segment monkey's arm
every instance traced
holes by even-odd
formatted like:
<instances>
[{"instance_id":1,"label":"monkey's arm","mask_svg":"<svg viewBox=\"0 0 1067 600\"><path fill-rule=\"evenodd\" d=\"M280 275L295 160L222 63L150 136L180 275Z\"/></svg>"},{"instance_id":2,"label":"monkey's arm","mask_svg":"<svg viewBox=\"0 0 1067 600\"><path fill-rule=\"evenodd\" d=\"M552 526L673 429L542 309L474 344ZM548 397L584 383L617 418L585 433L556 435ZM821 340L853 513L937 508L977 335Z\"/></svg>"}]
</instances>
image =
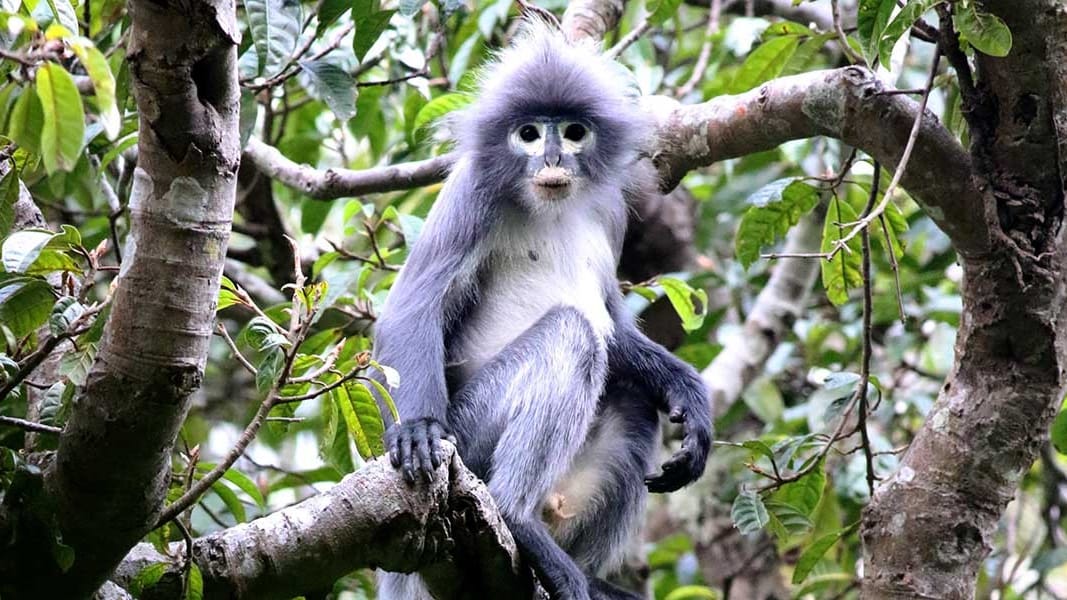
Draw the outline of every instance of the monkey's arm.
<instances>
[{"instance_id":1,"label":"monkey's arm","mask_svg":"<svg viewBox=\"0 0 1067 600\"><path fill-rule=\"evenodd\" d=\"M469 301L473 289L474 251L485 231L474 221L472 205L476 200L469 184L469 167L461 161L442 190L406 263L390 292L381 315L375 325L375 359L397 370L401 383L392 394L402 421L391 426L387 434L387 445L392 465L400 469L407 480L413 483L417 470L430 480L441 459L440 440L448 434L447 412L448 392L445 377L445 335L463 302Z\"/></svg>"},{"instance_id":2,"label":"monkey's arm","mask_svg":"<svg viewBox=\"0 0 1067 600\"><path fill-rule=\"evenodd\" d=\"M683 441L680 449L662 465L662 474L647 476L645 482L650 492L661 493L674 491L695 480L703 474L712 439L712 427L707 389L696 370L642 333L624 305L621 295L609 294L608 307L616 326L608 346L609 378L625 380L647 391L662 412L666 412L672 422L681 424L683 429Z\"/></svg>"}]
</instances>

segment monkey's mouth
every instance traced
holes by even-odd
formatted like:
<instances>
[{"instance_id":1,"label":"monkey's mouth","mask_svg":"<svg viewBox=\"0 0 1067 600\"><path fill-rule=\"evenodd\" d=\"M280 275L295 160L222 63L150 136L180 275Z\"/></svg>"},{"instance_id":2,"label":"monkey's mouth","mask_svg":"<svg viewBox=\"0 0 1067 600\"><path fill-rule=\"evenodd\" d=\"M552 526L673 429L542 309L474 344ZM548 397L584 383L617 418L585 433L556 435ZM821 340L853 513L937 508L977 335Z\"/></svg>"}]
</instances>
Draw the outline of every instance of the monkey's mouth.
<instances>
[{"instance_id":1,"label":"monkey's mouth","mask_svg":"<svg viewBox=\"0 0 1067 600\"><path fill-rule=\"evenodd\" d=\"M552 196L559 196L568 188L573 180L573 178L569 171L558 167L547 167L537 172L534 176L532 180L533 185L547 195Z\"/></svg>"}]
</instances>

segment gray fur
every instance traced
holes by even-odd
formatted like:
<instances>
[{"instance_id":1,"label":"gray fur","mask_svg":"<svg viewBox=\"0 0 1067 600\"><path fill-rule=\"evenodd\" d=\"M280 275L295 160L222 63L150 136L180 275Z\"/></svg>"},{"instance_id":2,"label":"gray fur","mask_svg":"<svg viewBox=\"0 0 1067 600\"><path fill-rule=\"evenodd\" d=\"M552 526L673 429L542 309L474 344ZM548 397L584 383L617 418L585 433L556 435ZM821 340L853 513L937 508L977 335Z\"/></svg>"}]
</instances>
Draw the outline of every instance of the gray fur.
<instances>
[{"instance_id":1,"label":"gray fur","mask_svg":"<svg viewBox=\"0 0 1067 600\"><path fill-rule=\"evenodd\" d=\"M534 23L485 71L480 99L449 123L461 156L432 209L422 234L393 288L376 327L376 359L399 370L402 384L393 392L403 422L389 429L390 458L412 483L433 472L440 436L453 433L465 463L485 480L523 554L549 591L561 599L635 598L597 579L619 564L622 550L641 522L647 486L660 492L678 488L702 473L710 438L705 391L694 371L643 336L623 307L615 276L626 219L624 192L640 188L646 169L636 168L637 146L649 129L616 65L588 47L568 47L559 33ZM686 429L684 448L665 465L663 474L646 480L658 440L658 410L668 410ZM381 599L419 600L428 596L417 575L379 574ZM543 174L567 173L563 188L541 185ZM531 122L538 134L528 144L517 132ZM583 124L585 135L566 137L571 123Z\"/></svg>"}]
</instances>

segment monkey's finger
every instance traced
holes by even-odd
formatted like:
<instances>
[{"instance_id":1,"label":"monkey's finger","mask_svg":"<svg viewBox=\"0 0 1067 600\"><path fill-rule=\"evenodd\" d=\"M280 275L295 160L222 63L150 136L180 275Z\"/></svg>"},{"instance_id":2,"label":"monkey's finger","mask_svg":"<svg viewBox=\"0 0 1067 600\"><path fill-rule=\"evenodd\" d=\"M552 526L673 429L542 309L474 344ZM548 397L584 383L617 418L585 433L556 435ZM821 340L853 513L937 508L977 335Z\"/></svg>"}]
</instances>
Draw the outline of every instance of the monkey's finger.
<instances>
[{"instance_id":1,"label":"monkey's finger","mask_svg":"<svg viewBox=\"0 0 1067 600\"><path fill-rule=\"evenodd\" d=\"M443 458L443 452L441 446L441 439L444 435L444 429L437 423L431 423L429 433L431 448L431 459L432 465L435 470L442 464Z\"/></svg>"},{"instance_id":2,"label":"monkey's finger","mask_svg":"<svg viewBox=\"0 0 1067 600\"><path fill-rule=\"evenodd\" d=\"M677 406L672 408L669 414L669 418L670 422L677 423L681 423L685 422L686 418L686 412L684 408L685 407Z\"/></svg>"},{"instance_id":3,"label":"monkey's finger","mask_svg":"<svg viewBox=\"0 0 1067 600\"><path fill-rule=\"evenodd\" d=\"M419 468L423 477L427 483L432 482L434 477L434 467L432 463L431 451L428 431L420 431L415 440L416 444L416 453L419 464Z\"/></svg>"},{"instance_id":4,"label":"monkey's finger","mask_svg":"<svg viewBox=\"0 0 1067 600\"><path fill-rule=\"evenodd\" d=\"M399 446L399 456L401 463L401 470L406 483L413 484L415 480L415 470L413 462L413 452L411 434L410 430L405 429L400 435Z\"/></svg>"}]
</instances>

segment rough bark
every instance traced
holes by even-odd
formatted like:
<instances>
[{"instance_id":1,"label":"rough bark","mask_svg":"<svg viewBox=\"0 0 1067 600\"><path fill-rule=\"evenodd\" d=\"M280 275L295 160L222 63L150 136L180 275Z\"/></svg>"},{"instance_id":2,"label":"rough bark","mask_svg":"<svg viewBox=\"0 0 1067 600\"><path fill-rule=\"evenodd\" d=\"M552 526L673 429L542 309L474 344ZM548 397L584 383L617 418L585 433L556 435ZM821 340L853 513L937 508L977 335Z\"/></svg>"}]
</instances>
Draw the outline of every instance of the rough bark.
<instances>
[{"instance_id":1,"label":"rough bark","mask_svg":"<svg viewBox=\"0 0 1067 600\"><path fill-rule=\"evenodd\" d=\"M521 565L515 545L485 486L464 467L451 444L444 444L451 459L443 462L432 484L408 485L386 459L374 460L326 492L262 518L194 540L193 558L203 574L205 598L287 599L314 590L328 589L336 579L358 568L379 568L400 572L421 572L441 598L510 598L531 597L530 572ZM183 542L172 545L178 559L167 558L145 543L134 548L116 572L116 581L127 584L148 564L162 562L173 565L168 578L155 593L161 598L171 597L178 583L178 567L186 550Z\"/></svg>"},{"instance_id":2,"label":"rough bark","mask_svg":"<svg viewBox=\"0 0 1067 600\"><path fill-rule=\"evenodd\" d=\"M1067 4L1059 0L1024 2L987 2L985 8L1004 18L1016 39L1010 55L1002 59L979 56L979 82L969 105L977 193L961 198L986 220L992 243L987 253L963 254L963 312L957 340L955 365L938 398L896 472L880 486L863 516L864 567L864 598L931 598L964 599L973 597L977 572L992 546L997 523L1020 480L1038 454L1067 385L1067 318L1064 312L1067 255L1061 227L1065 186L1058 163L1064 138L1057 139L1054 118L1067 85L1054 58L1067 34Z\"/></svg>"},{"instance_id":3,"label":"rough bark","mask_svg":"<svg viewBox=\"0 0 1067 600\"><path fill-rule=\"evenodd\" d=\"M313 198L325 200L415 188L441 181L445 178L455 157L448 154L428 160L357 171L348 169L332 169L320 170L293 162L280 153L277 149L253 137L249 141L244 151L245 158L252 161L263 175L279 181Z\"/></svg>"},{"instance_id":4,"label":"rough bark","mask_svg":"<svg viewBox=\"0 0 1067 600\"><path fill-rule=\"evenodd\" d=\"M18 572L18 578L3 577L5 598L79 598L89 596L153 523L165 497L170 469L170 450L187 411L187 395L199 385L212 331L213 313L231 221L238 160L236 50L239 38L234 1L162 2L135 0L128 5L132 23L128 58L140 115L139 162L130 203L131 229L98 358L63 433L54 463L45 473L44 486L54 506L63 542L75 550L72 568L60 573L46 547L34 546L31 539L10 549L0 562Z\"/></svg>"},{"instance_id":5,"label":"rough bark","mask_svg":"<svg viewBox=\"0 0 1067 600\"><path fill-rule=\"evenodd\" d=\"M786 141L822 135L837 138L869 154L890 168L896 167L918 109L916 102L901 95L885 95L886 86L864 67L847 67L839 69L813 72L773 80L751 91L735 96L721 96L701 104L684 106L664 97L649 98L650 110L660 118L659 135L653 156L664 189L672 189L692 168L773 148ZM971 174L971 159L953 136L931 113L925 114L913 155L902 184L935 222L952 239L959 253L978 254L989 247L988 231Z\"/></svg>"}]
</instances>

